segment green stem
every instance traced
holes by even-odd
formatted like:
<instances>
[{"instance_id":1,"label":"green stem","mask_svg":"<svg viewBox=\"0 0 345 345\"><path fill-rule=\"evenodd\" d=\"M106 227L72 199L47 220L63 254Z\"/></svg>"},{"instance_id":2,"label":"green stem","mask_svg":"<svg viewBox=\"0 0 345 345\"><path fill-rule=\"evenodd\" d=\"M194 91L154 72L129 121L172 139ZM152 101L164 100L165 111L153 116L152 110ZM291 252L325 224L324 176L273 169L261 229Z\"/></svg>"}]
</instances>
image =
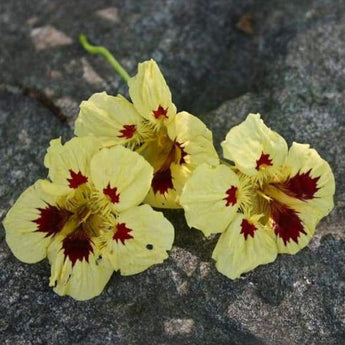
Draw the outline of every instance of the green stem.
<instances>
[{"instance_id":1,"label":"green stem","mask_svg":"<svg viewBox=\"0 0 345 345\"><path fill-rule=\"evenodd\" d=\"M123 80L127 83L130 77L129 75L126 71L121 65L114 57L109 51L109 50L104 47L100 46L94 46L89 43L86 36L84 34L80 34L79 37L79 41L83 48L87 51L92 54L99 54L103 56L110 64L116 72L120 75Z\"/></svg>"},{"instance_id":2,"label":"green stem","mask_svg":"<svg viewBox=\"0 0 345 345\"><path fill-rule=\"evenodd\" d=\"M219 158L221 164L223 164L232 168L235 166L229 163L230 162L223 160L225 159Z\"/></svg>"}]
</instances>

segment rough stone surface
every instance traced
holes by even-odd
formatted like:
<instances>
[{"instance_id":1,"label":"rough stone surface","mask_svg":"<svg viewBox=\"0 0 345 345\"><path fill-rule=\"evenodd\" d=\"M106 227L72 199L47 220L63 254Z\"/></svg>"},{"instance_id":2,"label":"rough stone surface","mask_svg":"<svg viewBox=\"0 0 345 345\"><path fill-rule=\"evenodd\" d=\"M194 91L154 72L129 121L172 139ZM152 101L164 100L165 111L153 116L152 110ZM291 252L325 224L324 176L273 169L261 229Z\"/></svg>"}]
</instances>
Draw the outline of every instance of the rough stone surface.
<instances>
[{"instance_id":1,"label":"rough stone surface","mask_svg":"<svg viewBox=\"0 0 345 345\"><path fill-rule=\"evenodd\" d=\"M53 100L68 96L78 102L89 97L90 93L106 89L109 93L125 92L126 87L101 57L87 55L78 44L77 38L80 33L85 33L93 43L107 46L131 74L135 74L137 63L152 57L159 62L173 91L175 101L179 108L198 113L205 113L222 102L251 90L261 89L263 77L274 63L278 56L285 53L287 43L296 33L321 22L325 23L340 18L343 12L343 0L271 0L248 0L244 1L228 0L163 0L158 3L154 0L135 1L105 0L91 1L86 5L84 0L66 1L52 1L38 0L26 1L14 0L0 3L0 29L2 36L0 55L1 82L39 90L44 93L49 89ZM37 51L34 44L46 44L44 34L41 42L33 39L31 33L46 27L56 30L72 40L72 44L60 46L55 34L50 42L51 48ZM100 76L106 81L106 85L91 85L83 77L82 58L86 58ZM251 14L254 34L249 35L235 28L245 14ZM113 16L116 11L118 20L112 21L99 15L106 13ZM61 107L65 116L72 118L76 115L67 108Z\"/></svg>"},{"instance_id":2,"label":"rough stone surface","mask_svg":"<svg viewBox=\"0 0 345 345\"><path fill-rule=\"evenodd\" d=\"M218 149L228 129L244 119L248 112L260 112L267 123L285 137L289 143L293 141L310 143L331 165L335 173L337 188L333 213L319 224L314 238L309 246L294 256L282 255L272 264L261 267L235 281L231 281L217 272L210 257L218 236L206 240L199 231L187 229L182 211L166 211L166 215L176 226L176 238L169 260L139 275L127 277L114 275L101 296L83 303L55 295L48 286L49 266L46 261L33 265L24 264L15 259L6 244L2 227L0 233L0 312L0 344L18 345L55 344L59 345L120 344L187 344L340 345L345 344L345 238L344 234L345 206L345 42L345 10L343 0L244 1L215 0L111 1L22 1L0 2L0 31L2 35L0 54L0 207L1 220L22 191L36 180L47 176L42 161L49 140L59 136L68 139L72 134L70 127L77 112L77 105L96 91L125 92L125 86L100 57L88 56L77 44L77 33L84 32L96 43L108 46L131 73L135 72L137 62L152 57L160 63L173 92L178 107L197 113L214 132L215 143ZM37 50L31 34L36 28L51 27L73 40L67 45L51 43L44 49ZM246 13L251 15L254 31L252 35L237 30L236 25Z\"/></svg>"}]
</instances>

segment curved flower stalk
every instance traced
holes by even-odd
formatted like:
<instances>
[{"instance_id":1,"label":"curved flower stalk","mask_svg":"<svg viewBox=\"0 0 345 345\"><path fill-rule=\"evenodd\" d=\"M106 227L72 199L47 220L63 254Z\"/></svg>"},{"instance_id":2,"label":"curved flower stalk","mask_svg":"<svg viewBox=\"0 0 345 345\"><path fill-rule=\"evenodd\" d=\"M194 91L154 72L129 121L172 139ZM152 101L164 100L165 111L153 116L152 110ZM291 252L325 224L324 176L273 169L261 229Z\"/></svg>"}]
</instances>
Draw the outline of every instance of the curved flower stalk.
<instances>
[{"instance_id":1,"label":"curved flower stalk","mask_svg":"<svg viewBox=\"0 0 345 345\"><path fill-rule=\"evenodd\" d=\"M93 136L99 138L104 146L123 145L141 154L154 168L154 174L150 190L145 200L149 204L156 207L169 208L179 208L179 196L186 181L194 169L202 163L218 164L218 157L212 142L212 134L198 118L186 112L176 112L176 108L172 101L172 96L164 78L155 61L151 60L139 64L137 75L128 80L129 92L132 103L121 96L109 96L105 92L92 95L88 100L81 103L80 112L75 124L75 135L80 136Z\"/></svg>"},{"instance_id":2,"label":"curved flower stalk","mask_svg":"<svg viewBox=\"0 0 345 345\"><path fill-rule=\"evenodd\" d=\"M52 140L45 158L45 164L49 171L49 180L39 180L22 194L8 213L4 221L7 243L16 257L23 262L32 263L40 261L47 256L51 266L50 284L59 295L69 295L78 300L89 299L101 293L114 270L120 270L122 275L139 273L154 264L162 262L167 256L167 250L171 249L174 235L173 225L163 217L162 213L154 211L147 205L138 206L146 196L151 184L153 169L141 156L121 146L102 148L98 140L91 137L74 138L62 146L60 139Z\"/></svg>"},{"instance_id":3,"label":"curved flower stalk","mask_svg":"<svg viewBox=\"0 0 345 345\"><path fill-rule=\"evenodd\" d=\"M222 233L213 253L217 269L229 278L234 279L260 265L274 261L278 253L294 254L307 245L313 235L318 222L332 210L335 187L334 177L328 163L321 158L316 151L305 144L293 143L290 149L280 135L268 128L260 118L260 114L249 114L244 122L230 130L222 144L224 156L235 164L214 166L204 165L197 168L185 186L180 201L184 209L188 224L200 230L206 235L214 233Z\"/></svg>"}]
</instances>

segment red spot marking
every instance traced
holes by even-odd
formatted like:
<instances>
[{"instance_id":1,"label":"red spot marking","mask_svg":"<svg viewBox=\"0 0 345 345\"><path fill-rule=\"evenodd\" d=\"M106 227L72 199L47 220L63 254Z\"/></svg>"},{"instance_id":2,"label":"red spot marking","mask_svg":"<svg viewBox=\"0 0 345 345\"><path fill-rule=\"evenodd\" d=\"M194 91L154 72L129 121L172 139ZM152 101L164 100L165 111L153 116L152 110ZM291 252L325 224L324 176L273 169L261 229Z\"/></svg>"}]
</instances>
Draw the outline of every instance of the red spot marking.
<instances>
[{"instance_id":1,"label":"red spot marking","mask_svg":"<svg viewBox=\"0 0 345 345\"><path fill-rule=\"evenodd\" d=\"M249 234L253 239L254 237L254 233L257 229L258 228L254 225L250 223L245 219L243 219L241 223L241 231L240 233L244 235L246 241Z\"/></svg>"},{"instance_id":2,"label":"red spot marking","mask_svg":"<svg viewBox=\"0 0 345 345\"><path fill-rule=\"evenodd\" d=\"M169 168L165 170L158 170L154 175L151 185L155 194L158 192L161 194L165 194L168 190L169 189L174 189L171 172L170 168Z\"/></svg>"},{"instance_id":3,"label":"red spot marking","mask_svg":"<svg viewBox=\"0 0 345 345\"><path fill-rule=\"evenodd\" d=\"M320 189L316 186L321 176L313 178L310 175L311 169L305 173L299 173L293 177L288 179L285 183L277 184L278 188L281 188L284 192L290 196L297 198L301 200L308 200L313 199L314 195Z\"/></svg>"},{"instance_id":4,"label":"red spot marking","mask_svg":"<svg viewBox=\"0 0 345 345\"><path fill-rule=\"evenodd\" d=\"M132 231L132 229L128 228L127 228L125 223L119 223L116 225L117 229L117 230L113 236L113 238L117 243L119 239L123 245L125 245L125 241L134 237L128 233Z\"/></svg>"},{"instance_id":5,"label":"red spot marking","mask_svg":"<svg viewBox=\"0 0 345 345\"><path fill-rule=\"evenodd\" d=\"M69 183L69 187L75 189L81 185L87 182L88 182L88 178L81 173L80 171L77 173L76 174L73 170L69 170L71 178L67 179L67 180Z\"/></svg>"},{"instance_id":6,"label":"red spot marking","mask_svg":"<svg viewBox=\"0 0 345 345\"><path fill-rule=\"evenodd\" d=\"M182 164L186 163L185 158L187 155L187 154L182 146L183 145L177 142L176 142L174 143L176 147L180 150L180 153L181 157L178 163L181 165Z\"/></svg>"},{"instance_id":7,"label":"red spot marking","mask_svg":"<svg viewBox=\"0 0 345 345\"><path fill-rule=\"evenodd\" d=\"M54 206L48 204L46 208L38 208L40 215L36 220L32 221L38 225L38 232L42 232L46 233L46 237L53 236L60 231L61 231L68 219L71 213L65 210L62 210Z\"/></svg>"},{"instance_id":8,"label":"red spot marking","mask_svg":"<svg viewBox=\"0 0 345 345\"><path fill-rule=\"evenodd\" d=\"M167 113L168 108L164 109L160 104L156 111L155 109L153 112L154 117L157 119L158 119L162 116L166 118L168 118Z\"/></svg>"},{"instance_id":9,"label":"red spot marking","mask_svg":"<svg viewBox=\"0 0 345 345\"><path fill-rule=\"evenodd\" d=\"M227 196L222 200L226 200L226 207L231 206L229 205L233 206L237 203L237 199L236 195L238 188L234 186L231 186L226 192Z\"/></svg>"},{"instance_id":10,"label":"red spot marking","mask_svg":"<svg viewBox=\"0 0 345 345\"><path fill-rule=\"evenodd\" d=\"M285 245L291 240L298 244L298 239L301 234L306 234L301 220L298 215L296 211L290 208L286 205L274 200L271 204L271 216L274 222L273 227L276 235L283 239L284 245Z\"/></svg>"},{"instance_id":11,"label":"red spot marking","mask_svg":"<svg viewBox=\"0 0 345 345\"><path fill-rule=\"evenodd\" d=\"M92 242L85 232L80 228L75 231L67 236L63 241L62 248L63 248L65 257L68 257L71 262L73 267L78 260L82 262L85 259L89 263L89 257L90 253L93 253Z\"/></svg>"},{"instance_id":12,"label":"red spot marking","mask_svg":"<svg viewBox=\"0 0 345 345\"><path fill-rule=\"evenodd\" d=\"M131 139L134 135L136 131L136 126L134 125L124 125L122 130L119 132L122 134L117 137L120 138Z\"/></svg>"},{"instance_id":13,"label":"red spot marking","mask_svg":"<svg viewBox=\"0 0 345 345\"><path fill-rule=\"evenodd\" d=\"M105 188L103 189L103 193L109 197L112 203L118 203L120 198L120 194L117 194L117 189L116 187L112 188L111 189L110 184L109 182L107 188Z\"/></svg>"},{"instance_id":14,"label":"red spot marking","mask_svg":"<svg viewBox=\"0 0 345 345\"><path fill-rule=\"evenodd\" d=\"M272 166L273 164L269 154L264 154L263 151L260 157L256 162L256 170L260 171L261 166L265 165L268 166Z\"/></svg>"}]
</instances>

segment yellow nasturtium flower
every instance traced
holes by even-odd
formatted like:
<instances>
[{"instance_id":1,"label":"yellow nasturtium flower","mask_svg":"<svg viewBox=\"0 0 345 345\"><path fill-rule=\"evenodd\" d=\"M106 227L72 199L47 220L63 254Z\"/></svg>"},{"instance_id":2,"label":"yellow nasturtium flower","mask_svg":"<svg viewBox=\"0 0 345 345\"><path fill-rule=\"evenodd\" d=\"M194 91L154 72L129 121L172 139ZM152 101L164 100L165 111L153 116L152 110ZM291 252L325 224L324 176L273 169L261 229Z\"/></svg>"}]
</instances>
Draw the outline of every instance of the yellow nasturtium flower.
<instances>
[{"instance_id":1,"label":"yellow nasturtium flower","mask_svg":"<svg viewBox=\"0 0 345 345\"><path fill-rule=\"evenodd\" d=\"M154 211L149 205L138 206L144 199L150 187L153 174L153 169L141 156L122 146L102 149L98 140L91 137L74 138L62 146L60 139L52 140L45 159L45 164L49 171L49 180L39 180L22 194L8 213L4 221L7 243L16 257L23 262L32 263L40 261L47 256L51 265L50 285L58 295L69 295L78 300L89 299L101 293L114 270L119 270L123 276L138 273L167 258L167 250L171 249L174 235L174 229L170 222L163 217L162 213Z\"/></svg>"},{"instance_id":2,"label":"yellow nasturtium flower","mask_svg":"<svg viewBox=\"0 0 345 345\"><path fill-rule=\"evenodd\" d=\"M225 165L212 166L202 165L196 169L184 188L180 201L185 210L186 219L189 225L201 230L205 234L222 233L213 253L217 269L229 278L234 279L260 265L274 261L278 253L294 254L307 245L313 235L318 222L332 210L335 185L333 174L327 162L320 157L316 151L305 144L293 143L290 149L280 135L268 128L260 118L260 114L249 114L244 122L230 130L222 144L225 158L233 162L235 166Z\"/></svg>"},{"instance_id":3,"label":"yellow nasturtium flower","mask_svg":"<svg viewBox=\"0 0 345 345\"><path fill-rule=\"evenodd\" d=\"M100 138L104 146L123 145L141 154L154 168L154 174L150 190L145 201L154 207L171 208L179 208L179 197L186 181L196 167L202 163L218 164L218 157L212 142L212 134L198 118L186 112L176 113L176 108L172 101L171 93L162 74L154 61L150 60L139 64L137 75L128 80L129 92L132 103L121 96L109 96L105 92L92 95L88 100L81 103L80 112L75 124L75 135L80 136L92 136Z\"/></svg>"}]
</instances>

